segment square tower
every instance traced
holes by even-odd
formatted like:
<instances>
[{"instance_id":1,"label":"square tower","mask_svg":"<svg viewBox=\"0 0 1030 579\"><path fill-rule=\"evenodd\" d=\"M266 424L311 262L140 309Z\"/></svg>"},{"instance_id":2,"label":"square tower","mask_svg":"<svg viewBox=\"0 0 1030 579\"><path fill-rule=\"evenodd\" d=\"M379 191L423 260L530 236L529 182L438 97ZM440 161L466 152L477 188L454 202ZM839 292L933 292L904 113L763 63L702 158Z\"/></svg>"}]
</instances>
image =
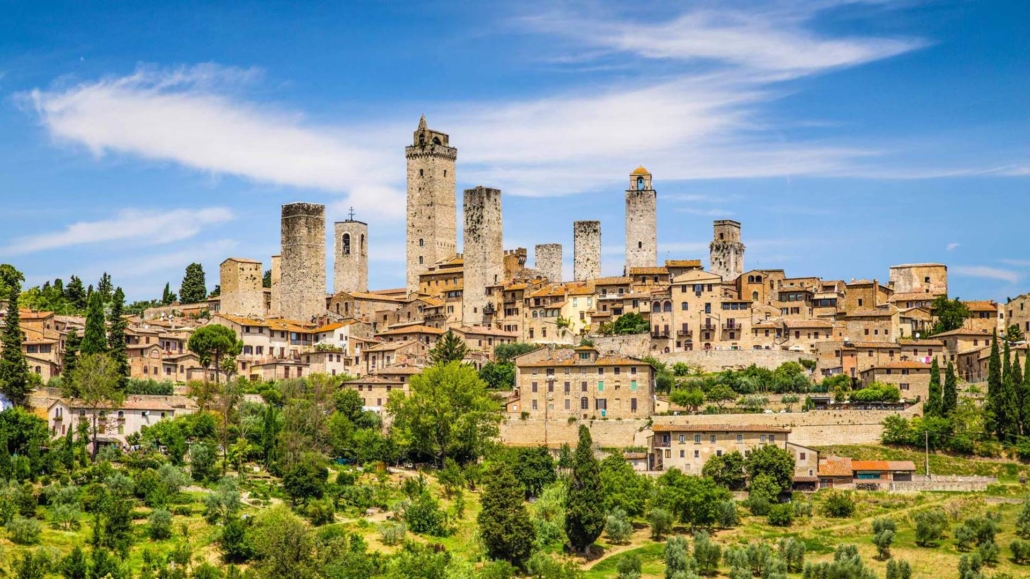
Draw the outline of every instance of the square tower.
<instances>
[{"instance_id":1,"label":"square tower","mask_svg":"<svg viewBox=\"0 0 1030 579\"><path fill-rule=\"evenodd\" d=\"M552 283L561 283L562 279L562 244L541 244L535 246L535 255L534 268L537 270Z\"/></svg>"},{"instance_id":2,"label":"square tower","mask_svg":"<svg viewBox=\"0 0 1030 579\"><path fill-rule=\"evenodd\" d=\"M710 272L721 276L724 281L733 281L744 272L744 257L745 247L741 241L741 223L731 220L715 220L714 225L714 231L713 240L710 244Z\"/></svg>"},{"instance_id":3,"label":"square tower","mask_svg":"<svg viewBox=\"0 0 1030 579\"><path fill-rule=\"evenodd\" d=\"M484 316L490 302L485 288L504 282L504 262L501 191L497 189L480 187L464 190L464 228L463 237L464 249L462 307L462 323L467 326L484 325Z\"/></svg>"},{"instance_id":4,"label":"square tower","mask_svg":"<svg viewBox=\"0 0 1030 579\"><path fill-rule=\"evenodd\" d=\"M324 315L327 309L325 214L324 205L304 203L282 205L281 244L281 275L280 286L281 314L283 318L308 322L316 317Z\"/></svg>"},{"instance_id":5,"label":"square tower","mask_svg":"<svg viewBox=\"0 0 1030 579\"><path fill-rule=\"evenodd\" d=\"M243 258L227 258L220 266L220 286L221 290L219 312L226 314L254 318L262 318L266 315L264 299L263 276L262 262Z\"/></svg>"},{"instance_id":6,"label":"square tower","mask_svg":"<svg viewBox=\"0 0 1030 579\"><path fill-rule=\"evenodd\" d=\"M335 250L334 255L334 293L345 292L368 292L368 260L367 256L368 236L368 227L366 223L354 220L352 211L349 220L334 223Z\"/></svg>"},{"instance_id":7,"label":"square tower","mask_svg":"<svg viewBox=\"0 0 1030 579\"><path fill-rule=\"evenodd\" d=\"M600 221L575 221L574 226L574 281L588 281L601 277L601 226Z\"/></svg>"},{"instance_id":8,"label":"square tower","mask_svg":"<svg viewBox=\"0 0 1030 579\"><path fill-rule=\"evenodd\" d=\"M626 270L637 267L655 267L657 263L657 203L656 192L652 186L652 175L641 165L631 173L629 187L626 191L625 203L626 221L625 235L626 239L625 264Z\"/></svg>"},{"instance_id":9,"label":"square tower","mask_svg":"<svg viewBox=\"0 0 1030 579\"><path fill-rule=\"evenodd\" d=\"M449 146L449 138L446 134L428 129L424 115L414 133L413 144L405 148L407 163L407 236L406 249L407 271L407 289L409 293L418 292L419 275L427 271L429 267L456 254L456 235L457 223L455 166L457 150Z\"/></svg>"}]
</instances>

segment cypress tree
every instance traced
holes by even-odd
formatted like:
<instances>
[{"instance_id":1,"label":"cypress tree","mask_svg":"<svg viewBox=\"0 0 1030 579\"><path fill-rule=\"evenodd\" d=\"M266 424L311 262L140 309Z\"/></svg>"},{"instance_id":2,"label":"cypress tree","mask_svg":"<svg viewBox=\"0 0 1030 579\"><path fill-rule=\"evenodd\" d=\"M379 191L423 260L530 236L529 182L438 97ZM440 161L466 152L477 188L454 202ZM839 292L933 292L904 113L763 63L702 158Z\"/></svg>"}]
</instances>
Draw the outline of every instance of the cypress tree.
<instances>
[{"instance_id":1,"label":"cypress tree","mask_svg":"<svg viewBox=\"0 0 1030 579\"><path fill-rule=\"evenodd\" d=\"M574 456L572 473L567 496L565 530L573 547L588 554L591 545L602 533L606 520L603 504L604 500L600 477L600 466L593 453L591 436L588 428L580 424L578 444Z\"/></svg>"},{"instance_id":2,"label":"cypress tree","mask_svg":"<svg viewBox=\"0 0 1030 579\"><path fill-rule=\"evenodd\" d=\"M80 353L84 355L102 353L106 352L108 348L105 323L105 317L101 295L95 292L89 299L86 316L84 335L80 347Z\"/></svg>"},{"instance_id":3,"label":"cypress tree","mask_svg":"<svg viewBox=\"0 0 1030 579\"><path fill-rule=\"evenodd\" d=\"M1022 404L1021 411L1022 423L1024 426L1024 431L1030 433L1030 352L1028 352L1025 362L1025 366L1022 375L1023 382L1020 386L1022 397Z\"/></svg>"},{"instance_id":4,"label":"cypress tree","mask_svg":"<svg viewBox=\"0 0 1030 579\"><path fill-rule=\"evenodd\" d=\"M928 417L935 416L943 416L944 412L941 387L940 372L939 365L936 357L934 357L932 363L930 371L930 377L928 393L928 397L924 405L924 415Z\"/></svg>"},{"instance_id":5,"label":"cypress tree","mask_svg":"<svg viewBox=\"0 0 1030 579\"><path fill-rule=\"evenodd\" d=\"M1018 426L1018 431L1021 436L1025 430L1024 411L1027 401L1022 369L1019 354L1016 352L1011 370L1012 374L1012 382L1017 406Z\"/></svg>"},{"instance_id":6,"label":"cypress tree","mask_svg":"<svg viewBox=\"0 0 1030 579\"><path fill-rule=\"evenodd\" d=\"M127 323L124 317L125 294L119 286L114 292L109 319L109 354L116 363L119 373L122 377L118 387L123 391L127 388L130 371L126 350L127 344L126 335Z\"/></svg>"},{"instance_id":7,"label":"cypress tree","mask_svg":"<svg viewBox=\"0 0 1030 579\"><path fill-rule=\"evenodd\" d=\"M942 399L942 413L945 417L949 417L954 413L957 408L958 395L957 390L957 377L952 362L949 361L946 368L945 375L945 380Z\"/></svg>"},{"instance_id":8,"label":"cypress tree","mask_svg":"<svg viewBox=\"0 0 1030 579\"><path fill-rule=\"evenodd\" d=\"M999 440L1007 442L1014 442L1019 430L1020 412L1020 404L1018 388L1014 380L1015 376L1012 370L1011 350L1009 343L1005 340L1002 373L1002 386L1001 395L997 397L998 411L997 419L999 432ZM995 340L998 337L995 332Z\"/></svg>"},{"instance_id":9,"label":"cypress tree","mask_svg":"<svg viewBox=\"0 0 1030 579\"><path fill-rule=\"evenodd\" d=\"M81 311L87 308L87 298L85 289L80 278L73 275L64 290L64 298L69 301L77 311Z\"/></svg>"},{"instance_id":10,"label":"cypress tree","mask_svg":"<svg viewBox=\"0 0 1030 579\"><path fill-rule=\"evenodd\" d=\"M988 432L998 435L1000 431L999 427L1000 415L1000 402L1003 388L1002 379L1002 366L997 337L997 332L995 331L991 346L988 368L988 372L985 422Z\"/></svg>"},{"instance_id":11,"label":"cypress tree","mask_svg":"<svg viewBox=\"0 0 1030 579\"><path fill-rule=\"evenodd\" d=\"M434 346L429 353L430 360L434 365L439 364L445 364L456 361L461 362L467 356L469 351L464 341L449 329Z\"/></svg>"},{"instance_id":12,"label":"cypress tree","mask_svg":"<svg viewBox=\"0 0 1030 579\"><path fill-rule=\"evenodd\" d=\"M1003 383L1009 377L1012 370L1012 362L1010 345L1008 341L1004 341L1003 357L1002 378ZM997 339L997 334L995 331L995 339Z\"/></svg>"},{"instance_id":13,"label":"cypress tree","mask_svg":"<svg viewBox=\"0 0 1030 579\"><path fill-rule=\"evenodd\" d=\"M12 403L21 405L25 403L30 389L28 365L22 350L24 338L20 327L19 298L21 291L21 283L24 279L23 274L9 264L2 264L0 268L0 291L6 293L7 305L4 327L0 339L3 349L0 355L0 388ZM1 292L0 297L4 297Z\"/></svg>"},{"instance_id":14,"label":"cypress tree","mask_svg":"<svg viewBox=\"0 0 1030 579\"><path fill-rule=\"evenodd\" d=\"M506 560L520 567L532 552L535 530L523 503L523 493L518 482L507 463L501 461L494 468L486 484L486 488L482 497L482 509L477 518L480 533L489 556L494 559Z\"/></svg>"},{"instance_id":15,"label":"cypress tree","mask_svg":"<svg viewBox=\"0 0 1030 579\"><path fill-rule=\"evenodd\" d=\"M202 302L207 299L208 294L206 288L205 274L200 263L191 263L186 269L184 278L182 282L179 294L180 302L184 304L190 304Z\"/></svg>"},{"instance_id":16,"label":"cypress tree","mask_svg":"<svg viewBox=\"0 0 1030 579\"><path fill-rule=\"evenodd\" d=\"M75 367L81 343L81 339L76 330L72 329L65 339L65 348L62 359L62 375L66 378L70 376Z\"/></svg>"}]
</instances>

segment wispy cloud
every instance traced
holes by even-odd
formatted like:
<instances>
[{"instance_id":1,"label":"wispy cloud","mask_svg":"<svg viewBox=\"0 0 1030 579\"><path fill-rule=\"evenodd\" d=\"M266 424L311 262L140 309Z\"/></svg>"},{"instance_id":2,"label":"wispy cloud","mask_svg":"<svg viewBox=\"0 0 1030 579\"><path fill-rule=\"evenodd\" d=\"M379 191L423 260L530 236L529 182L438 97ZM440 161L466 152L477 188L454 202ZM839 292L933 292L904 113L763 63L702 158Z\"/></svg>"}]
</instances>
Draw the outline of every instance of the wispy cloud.
<instances>
[{"instance_id":1,"label":"wispy cloud","mask_svg":"<svg viewBox=\"0 0 1030 579\"><path fill-rule=\"evenodd\" d=\"M1030 267L1030 259L1018 259L1004 258L997 261L1011 266L1018 267Z\"/></svg>"},{"instance_id":2,"label":"wispy cloud","mask_svg":"<svg viewBox=\"0 0 1030 579\"><path fill-rule=\"evenodd\" d=\"M957 242L950 242L952 243L948 243L946 247L946 251L952 251L959 247L961 244Z\"/></svg>"},{"instance_id":3,"label":"wispy cloud","mask_svg":"<svg viewBox=\"0 0 1030 579\"><path fill-rule=\"evenodd\" d=\"M163 211L128 209L120 211L115 219L74 223L59 231L18 238L0 250L3 255L21 255L43 251L113 241L132 241L137 244L161 244L184 240L196 236L205 226L230 221L233 217L232 212L225 208L207 208L198 210L180 209Z\"/></svg>"},{"instance_id":4,"label":"wispy cloud","mask_svg":"<svg viewBox=\"0 0 1030 579\"><path fill-rule=\"evenodd\" d=\"M1020 281L1021 275L1017 272L1010 270L988 266L954 266L949 269L952 273L962 276L998 280L1014 284Z\"/></svg>"}]
</instances>

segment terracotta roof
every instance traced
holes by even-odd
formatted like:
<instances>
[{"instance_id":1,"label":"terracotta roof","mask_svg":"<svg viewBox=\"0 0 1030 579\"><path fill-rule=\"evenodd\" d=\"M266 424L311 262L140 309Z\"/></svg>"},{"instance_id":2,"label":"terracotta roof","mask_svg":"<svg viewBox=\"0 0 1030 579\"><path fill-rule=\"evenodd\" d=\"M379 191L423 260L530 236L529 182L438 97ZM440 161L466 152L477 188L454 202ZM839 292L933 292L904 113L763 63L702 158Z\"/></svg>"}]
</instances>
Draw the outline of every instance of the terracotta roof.
<instances>
[{"instance_id":1,"label":"terracotta roof","mask_svg":"<svg viewBox=\"0 0 1030 579\"><path fill-rule=\"evenodd\" d=\"M889 297L889 302L906 301L933 301L937 294L925 292L909 292L905 293L896 293Z\"/></svg>"},{"instance_id":2,"label":"terracotta roof","mask_svg":"<svg viewBox=\"0 0 1030 579\"><path fill-rule=\"evenodd\" d=\"M952 336L973 336L977 337L990 336L993 335L984 330L982 331L976 331L964 328L958 328L950 331L934 334L933 337Z\"/></svg>"},{"instance_id":3,"label":"terracotta roof","mask_svg":"<svg viewBox=\"0 0 1030 579\"><path fill-rule=\"evenodd\" d=\"M783 321L787 328L832 328L833 324L830 322L822 320L797 320L789 319Z\"/></svg>"},{"instance_id":4,"label":"terracotta roof","mask_svg":"<svg viewBox=\"0 0 1030 579\"><path fill-rule=\"evenodd\" d=\"M872 460L868 460L864 461L860 460L852 460L851 464L853 472L864 471L889 471L890 467L888 461Z\"/></svg>"},{"instance_id":5,"label":"terracotta roof","mask_svg":"<svg viewBox=\"0 0 1030 579\"><path fill-rule=\"evenodd\" d=\"M379 344L370 348L365 349L364 352L369 352L390 351L399 349L414 344L421 344L416 340L408 340L400 342L391 342Z\"/></svg>"},{"instance_id":6,"label":"terracotta roof","mask_svg":"<svg viewBox=\"0 0 1030 579\"><path fill-rule=\"evenodd\" d=\"M455 328L455 332L466 334L495 336L502 337L508 337L515 338L519 336L517 332L506 331L494 328L482 326L473 326L471 327L463 326L459 328Z\"/></svg>"},{"instance_id":7,"label":"terracotta roof","mask_svg":"<svg viewBox=\"0 0 1030 579\"><path fill-rule=\"evenodd\" d=\"M403 386L403 382L377 375L371 375L360 378L358 378L344 382L344 385L372 384L379 385L392 385Z\"/></svg>"},{"instance_id":8,"label":"terracotta roof","mask_svg":"<svg viewBox=\"0 0 1030 579\"><path fill-rule=\"evenodd\" d=\"M321 333L328 332L344 327L352 325L357 322L354 320L350 320L343 322L339 322L330 324L316 328L312 331L317 333Z\"/></svg>"},{"instance_id":9,"label":"terracotta roof","mask_svg":"<svg viewBox=\"0 0 1030 579\"><path fill-rule=\"evenodd\" d=\"M997 312L997 304L992 301L963 301L962 303L972 312Z\"/></svg>"},{"instance_id":10,"label":"terracotta roof","mask_svg":"<svg viewBox=\"0 0 1030 579\"><path fill-rule=\"evenodd\" d=\"M408 365L398 365L396 366L390 366L382 368L376 371L376 375L412 375L421 373L424 368Z\"/></svg>"},{"instance_id":11,"label":"terracotta roof","mask_svg":"<svg viewBox=\"0 0 1030 579\"><path fill-rule=\"evenodd\" d=\"M268 327L268 323L264 321L223 313L216 313L214 317L219 317L239 325L248 326L257 326Z\"/></svg>"},{"instance_id":12,"label":"terracotta roof","mask_svg":"<svg viewBox=\"0 0 1030 579\"><path fill-rule=\"evenodd\" d=\"M406 299L397 297L378 294L367 292L340 292L345 293L355 299L364 299L377 301L396 302L406 302Z\"/></svg>"},{"instance_id":13,"label":"terracotta roof","mask_svg":"<svg viewBox=\"0 0 1030 579\"><path fill-rule=\"evenodd\" d=\"M626 356L602 356L593 361L589 360L580 360L571 356L559 358L545 359L538 361L518 364L519 367L548 367L581 366L648 366L647 363L640 359Z\"/></svg>"},{"instance_id":14,"label":"terracotta roof","mask_svg":"<svg viewBox=\"0 0 1030 579\"><path fill-rule=\"evenodd\" d=\"M247 258L230 257L222 261L223 265L225 262L232 261L244 263L259 264L262 262L255 260Z\"/></svg>"},{"instance_id":15,"label":"terracotta roof","mask_svg":"<svg viewBox=\"0 0 1030 579\"><path fill-rule=\"evenodd\" d=\"M838 477L847 476L849 477L853 475L852 464L852 460L847 457L842 457L830 456L820 460L818 472L820 476Z\"/></svg>"},{"instance_id":16,"label":"terracotta roof","mask_svg":"<svg viewBox=\"0 0 1030 579\"><path fill-rule=\"evenodd\" d=\"M686 259L684 260L666 260L665 263L666 268L679 268L702 267L701 259Z\"/></svg>"},{"instance_id":17,"label":"terracotta roof","mask_svg":"<svg viewBox=\"0 0 1030 579\"><path fill-rule=\"evenodd\" d=\"M934 339L927 339L909 340L903 339L898 342L902 346L939 346L943 347L944 343L942 341Z\"/></svg>"},{"instance_id":18,"label":"terracotta roof","mask_svg":"<svg viewBox=\"0 0 1030 579\"><path fill-rule=\"evenodd\" d=\"M119 410L156 410L173 411L176 409L162 397L151 397L143 395L128 396L121 405L116 408L105 408L97 409L109 412L115 412ZM71 409L91 409L79 400L73 400L61 399L58 401L63 403Z\"/></svg>"},{"instance_id":19,"label":"terracotta roof","mask_svg":"<svg viewBox=\"0 0 1030 579\"><path fill-rule=\"evenodd\" d=\"M415 325L411 326L398 328L393 328L377 333L378 336L400 335L416 333L423 333L439 335L446 333L444 329L435 328L423 325Z\"/></svg>"},{"instance_id":20,"label":"terracotta roof","mask_svg":"<svg viewBox=\"0 0 1030 579\"><path fill-rule=\"evenodd\" d=\"M898 311L895 309L858 309L847 313L846 317L850 318L857 317L889 317L894 315Z\"/></svg>"},{"instance_id":21,"label":"terracotta roof","mask_svg":"<svg viewBox=\"0 0 1030 579\"><path fill-rule=\"evenodd\" d=\"M632 284L633 282L632 278L621 276L616 276L612 277L605 277L592 280L595 286L606 285L615 285Z\"/></svg>"},{"instance_id":22,"label":"terracotta roof","mask_svg":"<svg viewBox=\"0 0 1030 579\"><path fill-rule=\"evenodd\" d=\"M629 269L629 275L666 275L669 273L667 268L663 267L634 267Z\"/></svg>"},{"instance_id":23,"label":"terracotta roof","mask_svg":"<svg viewBox=\"0 0 1030 579\"><path fill-rule=\"evenodd\" d=\"M895 362L889 362L875 365L863 372L879 369L914 369L919 370L924 369L928 370L931 368L931 364L913 361L899 361Z\"/></svg>"},{"instance_id":24,"label":"terracotta roof","mask_svg":"<svg viewBox=\"0 0 1030 579\"><path fill-rule=\"evenodd\" d=\"M655 432L748 432L771 433L790 433L791 429L787 428L749 424L739 425L717 424L688 424L684 425L666 424L656 424L651 428Z\"/></svg>"},{"instance_id":25,"label":"terracotta roof","mask_svg":"<svg viewBox=\"0 0 1030 579\"><path fill-rule=\"evenodd\" d=\"M913 461L887 461L888 466L889 470L894 471L915 471L916 467Z\"/></svg>"}]
</instances>

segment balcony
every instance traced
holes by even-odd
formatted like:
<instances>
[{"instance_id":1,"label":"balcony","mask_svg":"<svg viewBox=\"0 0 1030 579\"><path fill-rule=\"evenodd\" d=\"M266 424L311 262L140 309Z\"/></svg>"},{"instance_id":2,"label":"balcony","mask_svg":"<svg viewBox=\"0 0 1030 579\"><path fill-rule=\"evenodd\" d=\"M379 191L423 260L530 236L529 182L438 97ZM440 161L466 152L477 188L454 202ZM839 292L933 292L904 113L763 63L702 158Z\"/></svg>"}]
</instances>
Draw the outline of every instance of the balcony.
<instances>
[{"instance_id":1,"label":"balcony","mask_svg":"<svg viewBox=\"0 0 1030 579\"><path fill-rule=\"evenodd\" d=\"M691 337L692 335L692 330L686 329L681 329L676 332L677 337Z\"/></svg>"},{"instance_id":2,"label":"balcony","mask_svg":"<svg viewBox=\"0 0 1030 579\"><path fill-rule=\"evenodd\" d=\"M663 332L652 332L651 337L654 339L668 339L670 336L669 332L661 331Z\"/></svg>"},{"instance_id":3,"label":"balcony","mask_svg":"<svg viewBox=\"0 0 1030 579\"><path fill-rule=\"evenodd\" d=\"M668 441L655 440L652 445L656 448L671 448L672 444L671 445L671 439Z\"/></svg>"},{"instance_id":4,"label":"balcony","mask_svg":"<svg viewBox=\"0 0 1030 579\"><path fill-rule=\"evenodd\" d=\"M722 325L723 330L729 330L733 331L742 329L742 325L738 323L734 320L726 320Z\"/></svg>"}]
</instances>

